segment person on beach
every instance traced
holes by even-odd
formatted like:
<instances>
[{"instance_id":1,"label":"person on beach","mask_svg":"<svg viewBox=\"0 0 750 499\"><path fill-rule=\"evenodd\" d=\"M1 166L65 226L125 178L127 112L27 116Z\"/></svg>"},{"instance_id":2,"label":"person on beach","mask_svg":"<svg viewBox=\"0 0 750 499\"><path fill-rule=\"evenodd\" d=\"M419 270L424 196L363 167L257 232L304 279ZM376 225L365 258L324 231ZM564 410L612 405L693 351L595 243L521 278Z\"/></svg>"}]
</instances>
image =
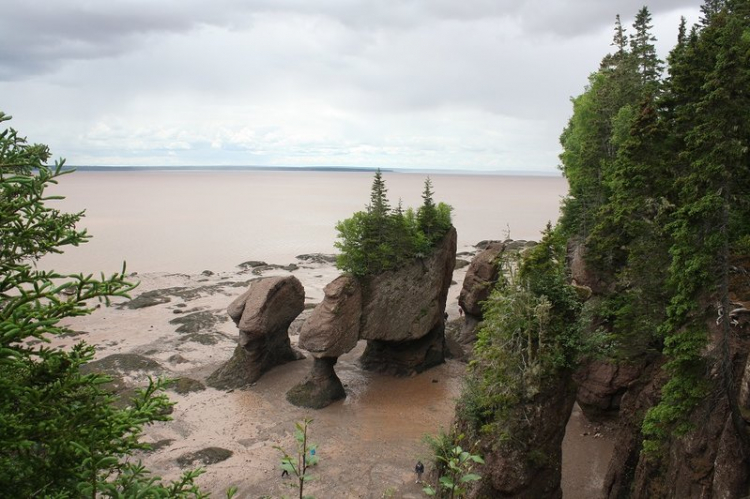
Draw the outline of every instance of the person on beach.
<instances>
[{"instance_id":1,"label":"person on beach","mask_svg":"<svg viewBox=\"0 0 750 499\"><path fill-rule=\"evenodd\" d=\"M424 471L424 466L422 462L418 461L415 467L415 472L417 476L417 479L415 483L420 483L421 481L421 477Z\"/></svg>"}]
</instances>

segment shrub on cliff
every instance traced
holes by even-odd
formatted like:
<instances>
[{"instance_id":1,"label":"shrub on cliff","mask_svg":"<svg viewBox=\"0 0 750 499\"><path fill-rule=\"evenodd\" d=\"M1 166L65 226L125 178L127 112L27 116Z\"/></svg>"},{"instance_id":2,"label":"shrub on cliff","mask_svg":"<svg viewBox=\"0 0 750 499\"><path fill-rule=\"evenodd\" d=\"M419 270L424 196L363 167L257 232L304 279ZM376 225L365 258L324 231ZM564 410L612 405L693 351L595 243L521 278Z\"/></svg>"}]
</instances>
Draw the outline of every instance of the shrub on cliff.
<instances>
[{"instance_id":1,"label":"shrub on cliff","mask_svg":"<svg viewBox=\"0 0 750 499\"><path fill-rule=\"evenodd\" d=\"M60 323L64 318L90 314L92 300L107 301L112 296L125 296L134 286L126 280L123 272L99 279L79 274L69 275L36 269L35 263L46 254L62 252L64 248L86 242L90 236L75 227L84 213L65 214L48 206L47 202L56 198L46 194L46 188L64 174L62 159L52 167L45 165L50 155L47 146L29 143L9 127L0 134L0 490L9 497L177 497L202 495L192 481L200 472L188 472L177 482L165 484L154 478L138 463L128 462L127 458L135 451L147 447L139 441L143 425L167 419L164 411L172 404L160 392L164 385L161 381L152 383L134 398L130 407L119 409L112 404L115 397L103 387L111 379L105 375L81 373L80 367L94 357L94 348L82 342L68 350L47 346L51 339L70 331ZM0 123L11 119L0 111Z\"/></svg>"},{"instance_id":2,"label":"shrub on cliff","mask_svg":"<svg viewBox=\"0 0 750 499\"><path fill-rule=\"evenodd\" d=\"M371 199L365 211L356 212L349 218L337 223L338 239L334 246L341 252L337 258L337 267L356 276L372 275L397 268L407 261L426 256L434 245L445 235L452 225L451 217L452 207L444 203L434 204L431 179L426 178L423 196L423 204L416 212L410 208L403 210L400 201L396 209L391 208L387 198L387 190L379 169L374 178L371 193Z\"/></svg>"},{"instance_id":3,"label":"shrub on cliff","mask_svg":"<svg viewBox=\"0 0 750 499\"><path fill-rule=\"evenodd\" d=\"M549 379L557 379L561 373L573 367L581 349L577 320L581 305L573 288L566 283L564 260L565 249L548 226L543 240L520 261L504 261L506 279L500 283L483 306L484 321L479 331L468 381L459 404L459 415L476 432L499 431L503 440L514 435L507 434L516 424L508 419L519 404L533 400Z\"/></svg>"}]
</instances>

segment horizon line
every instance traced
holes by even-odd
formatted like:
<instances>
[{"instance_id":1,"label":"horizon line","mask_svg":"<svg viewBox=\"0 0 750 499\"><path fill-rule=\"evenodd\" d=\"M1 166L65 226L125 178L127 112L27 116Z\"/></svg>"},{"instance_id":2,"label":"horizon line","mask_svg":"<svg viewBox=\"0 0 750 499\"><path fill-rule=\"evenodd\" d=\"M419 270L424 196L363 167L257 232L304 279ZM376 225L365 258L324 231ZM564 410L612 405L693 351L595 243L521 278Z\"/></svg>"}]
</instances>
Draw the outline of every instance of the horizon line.
<instances>
[{"instance_id":1,"label":"horizon line","mask_svg":"<svg viewBox=\"0 0 750 499\"><path fill-rule=\"evenodd\" d=\"M111 165L70 165L66 164L62 170L95 171L204 171L208 170L225 171L289 171L332 172L375 172L379 170L385 173L420 173L453 175L457 174L472 175L504 175L527 176L551 176L558 177L563 175L560 171L536 170L514 170L510 169L492 170L460 169L446 169L387 167L329 166L267 166L245 165L217 165L203 166L193 165L159 166Z\"/></svg>"}]
</instances>

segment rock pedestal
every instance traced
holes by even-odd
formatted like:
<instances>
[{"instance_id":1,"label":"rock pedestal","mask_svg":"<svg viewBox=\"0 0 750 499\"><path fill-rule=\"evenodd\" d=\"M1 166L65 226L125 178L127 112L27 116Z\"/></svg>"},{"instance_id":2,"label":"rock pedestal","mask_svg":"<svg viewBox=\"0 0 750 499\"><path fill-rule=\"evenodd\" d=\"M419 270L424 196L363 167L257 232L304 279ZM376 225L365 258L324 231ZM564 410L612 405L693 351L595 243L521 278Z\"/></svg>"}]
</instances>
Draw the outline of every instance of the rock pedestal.
<instances>
[{"instance_id":1,"label":"rock pedestal","mask_svg":"<svg viewBox=\"0 0 750 499\"><path fill-rule=\"evenodd\" d=\"M293 276L287 277L272 277L253 282L247 291L229 305L227 312L240 329L238 345L231 359L206 379L208 385L220 389L240 388L257 381L263 373L275 366L303 358L302 354L294 350L291 346L288 334L289 325L304 310L304 290L299 280Z\"/></svg>"},{"instance_id":2,"label":"rock pedestal","mask_svg":"<svg viewBox=\"0 0 750 499\"><path fill-rule=\"evenodd\" d=\"M346 394L343 385L335 372L334 367L338 359L334 357L325 357L321 358L315 357L312 370L301 383L297 385L287 392L286 397L289 402L297 406L318 409L325 407L338 400L345 398Z\"/></svg>"},{"instance_id":3,"label":"rock pedestal","mask_svg":"<svg viewBox=\"0 0 750 499\"><path fill-rule=\"evenodd\" d=\"M445 348L444 324L441 322L426 335L416 340L397 342L392 342L377 340L368 341L367 346L360 359L360 365L363 369L398 376L404 376L420 372L443 363L445 359Z\"/></svg>"}]
</instances>

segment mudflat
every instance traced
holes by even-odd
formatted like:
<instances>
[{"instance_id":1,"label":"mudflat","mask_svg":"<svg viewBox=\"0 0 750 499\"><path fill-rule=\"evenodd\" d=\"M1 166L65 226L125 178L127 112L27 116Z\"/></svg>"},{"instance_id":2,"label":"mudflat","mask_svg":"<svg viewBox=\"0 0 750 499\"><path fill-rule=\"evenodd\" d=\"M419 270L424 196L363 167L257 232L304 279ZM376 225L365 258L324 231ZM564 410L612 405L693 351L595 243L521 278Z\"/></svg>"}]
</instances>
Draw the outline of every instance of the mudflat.
<instances>
[{"instance_id":1,"label":"mudflat","mask_svg":"<svg viewBox=\"0 0 750 499\"><path fill-rule=\"evenodd\" d=\"M168 392L175 405L171 421L146 427L144 439L156 449L137 456L157 475L171 480L184 470L203 465L206 471L197 482L219 498L229 486L238 486L239 497L294 496L291 477L281 477L279 446L292 453L295 447L293 435L295 423L310 417L310 440L318 445L319 464L309 470L314 479L306 485L306 492L320 498L424 497L412 471L417 460L424 461L429 476L431 456L422 436L450 428L466 365L454 359L413 377L400 378L363 371L357 363L365 342L340 358L335 369L346 388L347 398L320 410L297 408L286 401L285 393L306 376L312 365L312 356L271 369L246 390L220 391L203 385L207 377L231 357L239 333L225 312L228 304L247 289L248 281L264 276L293 274L304 284L307 310L291 325L289 337L296 348L300 323L323 296L323 287L339 274L331 262L297 261L295 267L246 266L232 271L191 275L155 273L133 276L140 284L133 294L134 301L121 300L110 307L98 307L91 316L69 319L66 324L79 334L54 340L65 346L83 340L98 347L95 367L115 375L121 387L143 386L150 376L163 376L180 380ZM597 490L612 448L607 438L594 438L581 414L572 417L565 443L564 490L572 496L584 497ZM460 319L456 301L466 269L456 269L447 304L449 320Z\"/></svg>"}]
</instances>

